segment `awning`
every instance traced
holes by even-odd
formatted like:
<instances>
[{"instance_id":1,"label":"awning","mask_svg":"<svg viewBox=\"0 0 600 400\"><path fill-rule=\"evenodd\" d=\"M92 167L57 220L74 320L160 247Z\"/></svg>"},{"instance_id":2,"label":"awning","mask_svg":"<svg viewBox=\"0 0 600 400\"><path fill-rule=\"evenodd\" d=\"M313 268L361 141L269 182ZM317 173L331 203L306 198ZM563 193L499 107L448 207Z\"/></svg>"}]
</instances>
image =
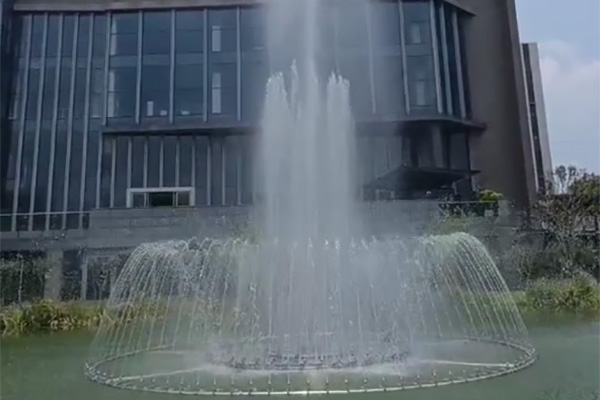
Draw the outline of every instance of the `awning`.
<instances>
[{"instance_id":1,"label":"awning","mask_svg":"<svg viewBox=\"0 0 600 400\"><path fill-rule=\"evenodd\" d=\"M480 171L450 169L430 167L410 167L402 166L380 177L365 185L366 188L377 190L397 190L408 189L421 191L434 190L449 186L453 183L462 179L468 179Z\"/></svg>"}]
</instances>

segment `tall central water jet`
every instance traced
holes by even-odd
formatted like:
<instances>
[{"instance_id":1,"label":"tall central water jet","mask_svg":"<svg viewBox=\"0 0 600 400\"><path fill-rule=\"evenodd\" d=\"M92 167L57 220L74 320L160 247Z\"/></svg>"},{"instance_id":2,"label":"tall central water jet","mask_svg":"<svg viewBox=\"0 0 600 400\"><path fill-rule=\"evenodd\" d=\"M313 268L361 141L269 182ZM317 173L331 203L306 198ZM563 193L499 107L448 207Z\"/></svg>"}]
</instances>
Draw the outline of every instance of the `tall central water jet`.
<instances>
[{"instance_id":1,"label":"tall central water jet","mask_svg":"<svg viewBox=\"0 0 600 400\"><path fill-rule=\"evenodd\" d=\"M277 51L292 55L295 60L285 81L284 70L270 77L267 83L261 134L259 140L259 158L262 169L260 176L264 179L266 222L265 232L268 237L284 240L305 240L338 239L348 235L356 226L354 206L357 180L355 170L355 135L350 106L349 82L332 72L327 82L319 82L317 71L318 35L319 29L317 25L318 5L317 0L307 0L298 2L285 1L271 4L270 14L274 20L271 24L271 42L279 41L271 50L272 60L285 59ZM277 22L283 25L295 16L299 19L290 39L290 32L283 32Z\"/></svg>"}]
</instances>

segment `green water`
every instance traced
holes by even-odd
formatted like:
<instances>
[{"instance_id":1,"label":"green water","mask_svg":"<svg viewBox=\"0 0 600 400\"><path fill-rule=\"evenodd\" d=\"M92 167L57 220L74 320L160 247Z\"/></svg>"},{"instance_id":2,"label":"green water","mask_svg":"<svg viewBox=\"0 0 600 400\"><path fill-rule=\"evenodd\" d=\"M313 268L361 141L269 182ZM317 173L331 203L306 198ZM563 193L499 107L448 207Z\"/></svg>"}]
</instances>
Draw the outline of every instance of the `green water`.
<instances>
[{"instance_id":1,"label":"green water","mask_svg":"<svg viewBox=\"0 0 600 400\"><path fill-rule=\"evenodd\" d=\"M584 320L547 318L542 321L529 321L528 325L531 337L539 353L539 358L533 366L523 371L504 377L481 382L455 385L436 389L424 389L375 395L339 395L331 398L357 399L460 400L600 400L600 323ZM88 333L63 333L52 335L41 335L1 340L0 381L0 397L5 400L57 400L70 399L97 400L101 399L120 400L170 400L190 398L108 388L88 381L83 375L82 368L92 336Z\"/></svg>"}]
</instances>

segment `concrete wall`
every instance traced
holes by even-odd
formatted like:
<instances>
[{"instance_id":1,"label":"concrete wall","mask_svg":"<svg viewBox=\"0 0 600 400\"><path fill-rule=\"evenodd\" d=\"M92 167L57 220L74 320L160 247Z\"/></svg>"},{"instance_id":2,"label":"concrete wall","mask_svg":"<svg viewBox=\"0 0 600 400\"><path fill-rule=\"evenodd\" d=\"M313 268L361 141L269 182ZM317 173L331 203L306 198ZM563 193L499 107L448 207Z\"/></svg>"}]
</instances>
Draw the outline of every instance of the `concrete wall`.
<instances>
[{"instance_id":1,"label":"concrete wall","mask_svg":"<svg viewBox=\"0 0 600 400\"><path fill-rule=\"evenodd\" d=\"M472 137L471 144L473 169L481 171L475 181L483 187L503 193L506 197L514 200L519 207L526 207L535 197L535 179L528 125L528 117L526 103L520 43L518 32L514 0L461 0L472 8L475 16L468 19L465 28L466 61L468 70L468 86L471 97L471 106L474 120L485 121L487 129L481 135Z\"/></svg>"}]
</instances>

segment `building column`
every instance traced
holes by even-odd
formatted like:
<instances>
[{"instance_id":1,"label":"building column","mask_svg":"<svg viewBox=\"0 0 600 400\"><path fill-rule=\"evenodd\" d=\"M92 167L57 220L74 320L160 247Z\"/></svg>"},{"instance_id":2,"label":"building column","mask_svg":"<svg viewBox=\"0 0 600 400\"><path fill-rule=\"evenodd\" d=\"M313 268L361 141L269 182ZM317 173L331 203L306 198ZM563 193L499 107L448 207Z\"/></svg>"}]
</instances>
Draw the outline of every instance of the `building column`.
<instances>
[{"instance_id":1,"label":"building column","mask_svg":"<svg viewBox=\"0 0 600 400\"><path fill-rule=\"evenodd\" d=\"M48 272L46 274L46 278L44 286L44 298L51 300L60 300L63 277L63 252L60 250L52 250L47 252L45 260L49 268Z\"/></svg>"}]
</instances>

